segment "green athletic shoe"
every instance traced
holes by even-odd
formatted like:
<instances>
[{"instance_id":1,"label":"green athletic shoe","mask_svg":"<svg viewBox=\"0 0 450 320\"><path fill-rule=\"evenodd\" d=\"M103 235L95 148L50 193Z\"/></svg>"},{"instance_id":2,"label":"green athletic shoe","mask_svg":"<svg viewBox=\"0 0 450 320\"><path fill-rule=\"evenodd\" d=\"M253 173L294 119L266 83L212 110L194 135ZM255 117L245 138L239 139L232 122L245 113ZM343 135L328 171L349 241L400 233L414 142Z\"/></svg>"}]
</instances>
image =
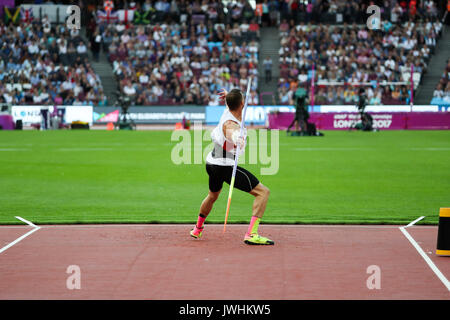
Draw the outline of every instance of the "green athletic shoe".
<instances>
[{"instance_id":1,"label":"green athletic shoe","mask_svg":"<svg viewBox=\"0 0 450 320\"><path fill-rule=\"evenodd\" d=\"M196 228L198 227L196 225L193 230L190 231L190 235L195 238L199 239L201 238L204 227L200 228Z\"/></svg>"},{"instance_id":2,"label":"green athletic shoe","mask_svg":"<svg viewBox=\"0 0 450 320\"><path fill-rule=\"evenodd\" d=\"M274 245L274 241L271 240L265 237L263 237L257 234L252 234L250 235L246 235L244 239L244 243L251 245Z\"/></svg>"}]
</instances>

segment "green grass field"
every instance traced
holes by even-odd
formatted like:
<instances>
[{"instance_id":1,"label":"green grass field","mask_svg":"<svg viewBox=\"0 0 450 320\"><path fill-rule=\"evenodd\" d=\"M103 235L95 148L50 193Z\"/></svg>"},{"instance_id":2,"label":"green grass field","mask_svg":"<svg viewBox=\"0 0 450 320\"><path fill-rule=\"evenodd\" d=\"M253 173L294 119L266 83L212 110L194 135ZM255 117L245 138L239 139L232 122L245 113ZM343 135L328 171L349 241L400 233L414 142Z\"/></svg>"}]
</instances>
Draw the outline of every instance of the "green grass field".
<instances>
[{"instance_id":1,"label":"green grass field","mask_svg":"<svg viewBox=\"0 0 450 320\"><path fill-rule=\"evenodd\" d=\"M192 223L196 220L200 203L208 191L207 176L204 164L176 165L171 161L171 152L177 142L171 142L171 131L25 131L9 132L0 132L0 224L22 223L13 217L19 216L39 224L72 223ZM280 131L279 170L276 175L260 175L260 168L265 165L244 165L272 190L263 223L376 224L406 224L420 216L426 216L422 223L435 224L438 220L439 207L450 206L450 131L384 131L376 133L326 131L324 137L288 137ZM235 190L228 223L247 223L250 219L253 196ZM224 189L207 222L223 223L229 186L224 184Z\"/></svg>"}]
</instances>

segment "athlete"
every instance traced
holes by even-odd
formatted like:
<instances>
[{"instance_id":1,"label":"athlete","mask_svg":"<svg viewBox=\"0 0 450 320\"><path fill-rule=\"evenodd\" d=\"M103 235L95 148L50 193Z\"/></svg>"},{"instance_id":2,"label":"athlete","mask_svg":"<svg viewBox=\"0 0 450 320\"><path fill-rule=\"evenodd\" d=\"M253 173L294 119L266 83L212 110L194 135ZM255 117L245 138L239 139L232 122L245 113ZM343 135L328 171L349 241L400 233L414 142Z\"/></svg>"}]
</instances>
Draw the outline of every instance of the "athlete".
<instances>
[{"instance_id":1,"label":"athlete","mask_svg":"<svg viewBox=\"0 0 450 320\"><path fill-rule=\"evenodd\" d=\"M193 230L191 230L190 235L197 239L201 238L204 228L204 222L211 211L214 203L218 198L223 186L223 182L230 184L231 180L237 144L239 144L242 154L245 150L246 138L246 131L244 128L244 135L240 136L240 129L244 104L244 96L241 90L233 89L229 93L224 89L219 95L221 101L225 101L227 107L223 113L218 125L211 133L211 138L214 143L214 149L207 155L206 162L206 170L209 176L209 193L203 201L201 205L197 223ZM258 227L261 219L264 213L269 195L269 189L265 186L251 173L238 165L236 172L235 181L235 188L249 193L255 197L254 200L250 224L244 238L245 243L251 245L273 245L275 242L258 234Z\"/></svg>"}]
</instances>

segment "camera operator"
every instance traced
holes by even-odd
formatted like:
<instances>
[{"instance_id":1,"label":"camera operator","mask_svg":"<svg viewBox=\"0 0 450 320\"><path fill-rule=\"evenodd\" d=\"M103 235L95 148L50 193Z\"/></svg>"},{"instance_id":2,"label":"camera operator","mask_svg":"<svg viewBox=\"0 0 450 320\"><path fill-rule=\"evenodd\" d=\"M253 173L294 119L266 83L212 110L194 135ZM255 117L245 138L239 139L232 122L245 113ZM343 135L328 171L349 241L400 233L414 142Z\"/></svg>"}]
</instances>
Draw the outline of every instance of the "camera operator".
<instances>
[{"instance_id":1,"label":"camera operator","mask_svg":"<svg viewBox=\"0 0 450 320\"><path fill-rule=\"evenodd\" d=\"M128 110L131 105L133 101L133 96L129 95L122 95L118 90L117 94L118 98L116 104L120 106L122 110L121 109L121 114L125 120L125 116L128 114Z\"/></svg>"},{"instance_id":2,"label":"camera operator","mask_svg":"<svg viewBox=\"0 0 450 320\"><path fill-rule=\"evenodd\" d=\"M0 115L10 115L9 108L10 107L6 104L2 104L1 106Z\"/></svg>"},{"instance_id":3,"label":"camera operator","mask_svg":"<svg viewBox=\"0 0 450 320\"><path fill-rule=\"evenodd\" d=\"M128 113L128 109L131 105L135 103L136 95L137 97L137 92L130 80L127 80L125 84L122 89L122 92L118 91L117 92L118 100L118 104L121 106L123 119L125 119L125 118Z\"/></svg>"},{"instance_id":4,"label":"camera operator","mask_svg":"<svg viewBox=\"0 0 450 320\"><path fill-rule=\"evenodd\" d=\"M361 119L361 122L357 123L354 127L356 129L364 131L373 131L373 119L371 115L369 113L365 112L366 102L367 101L365 92L364 88L360 88L359 91L359 97L358 106L357 104L359 114Z\"/></svg>"},{"instance_id":5,"label":"camera operator","mask_svg":"<svg viewBox=\"0 0 450 320\"><path fill-rule=\"evenodd\" d=\"M307 99L306 90L302 88L300 88L296 91L295 95L296 107L295 117L293 121L290 125L287 130L287 132L290 132L290 130L294 125L295 124L296 131L299 132L299 127L301 128L301 132L307 132L307 122L309 118L309 114L307 104Z\"/></svg>"},{"instance_id":6,"label":"camera operator","mask_svg":"<svg viewBox=\"0 0 450 320\"><path fill-rule=\"evenodd\" d=\"M363 113L362 117L361 118L362 127L361 130L364 131L373 131L373 120L372 116L368 113Z\"/></svg>"},{"instance_id":7,"label":"camera operator","mask_svg":"<svg viewBox=\"0 0 450 320\"><path fill-rule=\"evenodd\" d=\"M363 113L364 115L366 104L366 96L364 87L359 89L358 103L357 107L361 117L362 117Z\"/></svg>"}]
</instances>

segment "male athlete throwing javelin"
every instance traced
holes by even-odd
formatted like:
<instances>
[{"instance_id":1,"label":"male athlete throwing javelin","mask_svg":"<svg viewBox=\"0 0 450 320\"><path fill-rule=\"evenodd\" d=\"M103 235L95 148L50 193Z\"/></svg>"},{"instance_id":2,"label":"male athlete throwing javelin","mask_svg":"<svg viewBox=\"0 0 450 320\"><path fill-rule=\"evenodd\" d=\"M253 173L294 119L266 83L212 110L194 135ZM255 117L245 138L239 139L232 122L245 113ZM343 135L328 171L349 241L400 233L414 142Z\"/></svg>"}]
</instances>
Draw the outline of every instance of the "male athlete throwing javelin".
<instances>
[{"instance_id":1,"label":"male athlete throwing javelin","mask_svg":"<svg viewBox=\"0 0 450 320\"><path fill-rule=\"evenodd\" d=\"M193 230L191 230L190 235L195 238L201 238L204 227L204 223L220 193L224 182L230 184L231 180L236 150L238 142L241 150L239 156L245 151L246 129L243 136L240 135L240 128L242 117L242 113L244 106L244 96L241 90L233 89L229 93L224 89L220 94L220 99L226 102L227 107L222 115L218 125L211 133L211 138L215 145L212 151L207 155L206 162L206 170L209 176L209 193L203 201L201 205L197 223ZM249 193L255 197L253 205L251 221L244 239L244 243L252 245L273 245L274 241L262 236L258 235L258 227L265 210L267 201L270 193L268 188L259 182L255 176L244 168L238 166L236 171L235 182L235 188Z\"/></svg>"}]
</instances>

